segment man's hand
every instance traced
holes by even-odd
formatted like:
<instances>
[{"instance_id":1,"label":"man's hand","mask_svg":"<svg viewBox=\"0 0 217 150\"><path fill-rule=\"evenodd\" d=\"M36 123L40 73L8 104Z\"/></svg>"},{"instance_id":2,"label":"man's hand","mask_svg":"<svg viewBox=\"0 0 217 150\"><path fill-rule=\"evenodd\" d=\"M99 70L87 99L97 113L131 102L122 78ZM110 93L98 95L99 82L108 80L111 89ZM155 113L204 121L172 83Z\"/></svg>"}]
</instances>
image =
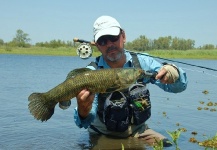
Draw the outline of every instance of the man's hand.
<instances>
[{"instance_id":1,"label":"man's hand","mask_svg":"<svg viewBox=\"0 0 217 150\"><path fill-rule=\"evenodd\" d=\"M77 98L78 112L81 118L83 119L87 117L92 107L92 105L94 98L94 94L91 93L87 90L85 89L81 91L76 97Z\"/></svg>"},{"instance_id":2,"label":"man's hand","mask_svg":"<svg viewBox=\"0 0 217 150\"><path fill-rule=\"evenodd\" d=\"M173 67L175 66L168 65L164 65L160 70L156 76L155 79L159 79L162 83L166 84L170 84L175 83L175 81L179 78L179 74L177 68Z\"/></svg>"}]
</instances>

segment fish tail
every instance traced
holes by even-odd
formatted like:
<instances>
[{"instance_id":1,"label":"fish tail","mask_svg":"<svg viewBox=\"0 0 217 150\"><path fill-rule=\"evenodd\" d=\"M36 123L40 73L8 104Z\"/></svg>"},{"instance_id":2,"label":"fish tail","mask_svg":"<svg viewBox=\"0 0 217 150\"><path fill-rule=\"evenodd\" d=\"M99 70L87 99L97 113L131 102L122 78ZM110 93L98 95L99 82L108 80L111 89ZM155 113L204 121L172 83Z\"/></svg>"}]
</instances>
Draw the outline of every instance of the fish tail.
<instances>
[{"instance_id":1,"label":"fish tail","mask_svg":"<svg viewBox=\"0 0 217 150\"><path fill-rule=\"evenodd\" d=\"M51 117L54 113L54 109L56 104L58 103L56 102L52 102L51 104L51 102L46 100L46 96L42 93L32 93L29 97L28 99L29 103L28 107L30 111L30 112L34 117L35 119L40 120L43 122L44 121L46 121L51 118Z\"/></svg>"}]
</instances>

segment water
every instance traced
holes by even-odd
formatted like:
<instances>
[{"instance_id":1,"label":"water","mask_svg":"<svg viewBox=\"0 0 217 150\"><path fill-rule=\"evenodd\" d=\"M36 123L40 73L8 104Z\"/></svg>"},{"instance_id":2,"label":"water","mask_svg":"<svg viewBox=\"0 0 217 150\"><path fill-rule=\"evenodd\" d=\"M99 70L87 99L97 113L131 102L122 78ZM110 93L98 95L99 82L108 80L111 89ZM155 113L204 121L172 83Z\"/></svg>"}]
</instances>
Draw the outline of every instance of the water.
<instances>
[{"instance_id":1,"label":"water","mask_svg":"<svg viewBox=\"0 0 217 150\"><path fill-rule=\"evenodd\" d=\"M85 129L81 129L76 126L73 119L73 110L76 106L76 102L74 99L70 108L66 110L62 110L58 107L55 108L55 113L49 121L43 123L33 118L28 109L28 96L33 92L44 92L52 88L64 80L68 72L73 69L85 66L93 59L83 60L77 57L45 56L33 56L11 55L0 55L0 99L1 103L0 108L0 149L5 150L9 150L13 149L20 150L35 149L70 150L89 149L90 145L90 140L97 142L95 149L121 149L121 142L126 149L139 149L143 143L139 140L133 139L123 140L125 139L109 139L105 137L90 137L88 133ZM152 109L152 116L148 123L150 127L168 137L167 131L174 131L179 128L185 128L187 132L182 132L178 142L180 149L185 150L190 150L194 149L203 150L204 148L195 143L190 143L189 138L194 137L200 141L205 140L204 134L207 137L213 137L217 132L216 120L217 112L212 112L209 110L198 110L197 107L206 107L207 102L217 102L216 92L217 84L217 72L206 70L194 67L178 64L186 70L189 80L188 89L182 93L176 94L166 93L154 85L149 85L151 93ZM208 67L216 68L217 61L211 60L178 60L185 62ZM205 90L210 91L206 95L201 92ZM196 136L191 135L192 131L197 132ZM166 149L175 149L175 147L165 148ZM212 106L211 108L217 109L217 106ZM201 105L200 101L206 102ZM149 147L148 149L153 149Z\"/></svg>"}]
</instances>

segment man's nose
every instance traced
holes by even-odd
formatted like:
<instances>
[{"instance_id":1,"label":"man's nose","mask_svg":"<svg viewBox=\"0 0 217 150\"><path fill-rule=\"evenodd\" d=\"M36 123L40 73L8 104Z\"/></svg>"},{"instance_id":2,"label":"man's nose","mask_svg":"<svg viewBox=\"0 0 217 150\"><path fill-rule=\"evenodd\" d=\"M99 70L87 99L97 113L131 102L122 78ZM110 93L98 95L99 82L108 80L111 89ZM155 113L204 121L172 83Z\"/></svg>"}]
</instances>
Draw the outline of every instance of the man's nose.
<instances>
[{"instance_id":1,"label":"man's nose","mask_svg":"<svg viewBox=\"0 0 217 150\"><path fill-rule=\"evenodd\" d=\"M111 42L111 41L107 39L107 45L106 43L107 47L111 47L109 46L114 45L114 42Z\"/></svg>"}]
</instances>

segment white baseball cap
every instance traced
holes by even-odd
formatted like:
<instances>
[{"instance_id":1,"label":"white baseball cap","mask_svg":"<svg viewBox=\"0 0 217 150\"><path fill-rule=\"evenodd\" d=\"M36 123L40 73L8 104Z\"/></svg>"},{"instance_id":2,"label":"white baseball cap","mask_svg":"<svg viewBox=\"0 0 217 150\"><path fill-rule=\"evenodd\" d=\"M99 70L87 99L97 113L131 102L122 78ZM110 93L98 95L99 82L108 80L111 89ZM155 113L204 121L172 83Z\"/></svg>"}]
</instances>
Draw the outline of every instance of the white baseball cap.
<instances>
[{"instance_id":1,"label":"white baseball cap","mask_svg":"<svg viewBox=\"0 0 217 150\"><path fill-rule=\"evenodd\" d=\"M119 35L121 26L120 25L118 21L114 18L110 16L102 16L98 18L94 23L93 27L94 29L93 28L94 34L94 41L96 42L101 36L106 35L112 35L116 36Z\"/></svg>"}]
</instances>

